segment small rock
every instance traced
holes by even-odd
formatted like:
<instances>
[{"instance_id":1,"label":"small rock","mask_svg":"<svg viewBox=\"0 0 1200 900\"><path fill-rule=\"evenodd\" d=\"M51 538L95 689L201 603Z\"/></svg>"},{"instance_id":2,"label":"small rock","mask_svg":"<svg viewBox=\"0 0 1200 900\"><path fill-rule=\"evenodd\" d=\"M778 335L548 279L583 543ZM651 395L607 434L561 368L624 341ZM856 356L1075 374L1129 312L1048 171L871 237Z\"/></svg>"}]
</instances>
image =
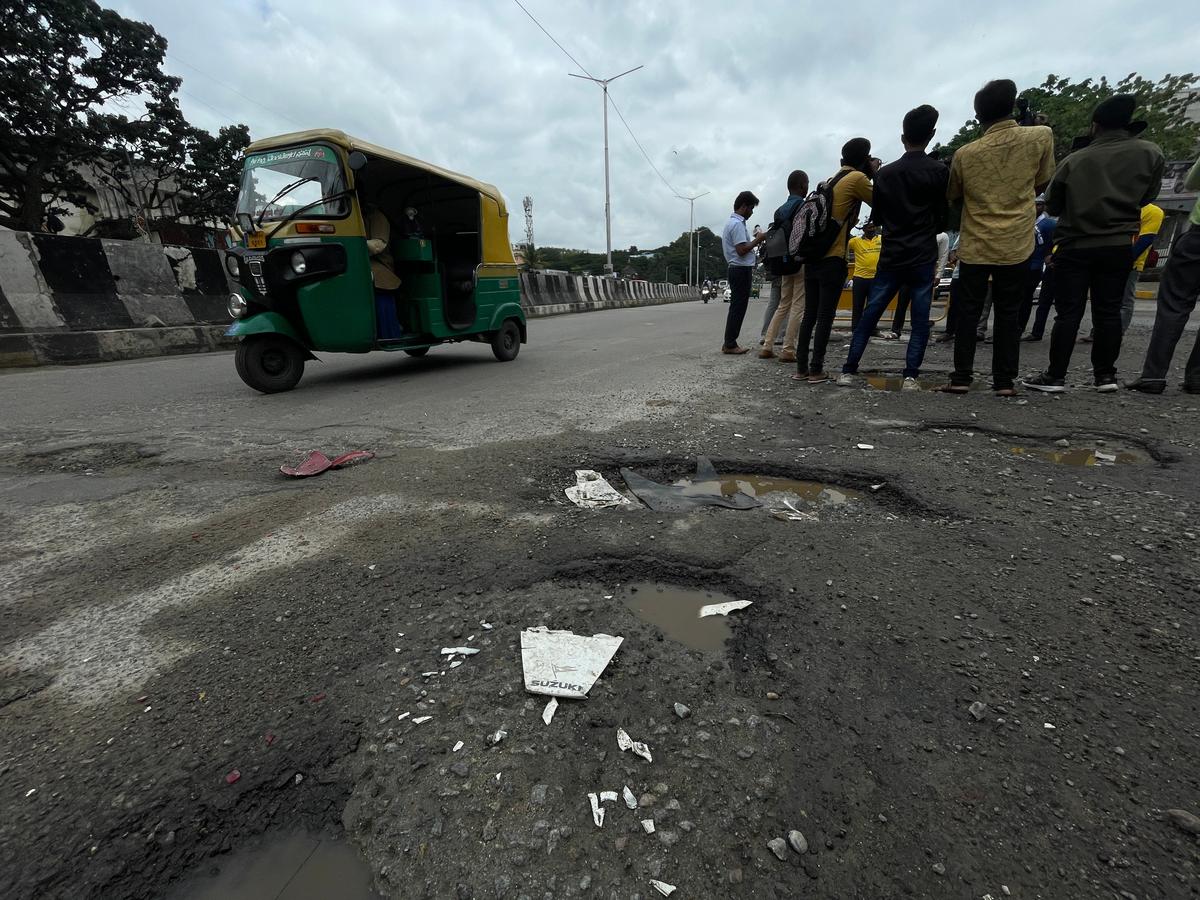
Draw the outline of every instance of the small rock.
<instances>
[{"instance_id":1,"label":"small rock","mask_svg":"<svg viewBox=\"0 0 1200 900\"><path fill-rule=\"evenodd\" d=\"M782 838L776 837L767 842L767 846L778 859L782 861L786 859L788 846L786 841Z\"/></svg>"},{"instance_id":2,"label":"small rock","mask_svg":"<svg viewBox=\"0 0 1200 900\"><path fill-rule=\"evenodd\" d=\"M1196 835L1200 835L1200 817L1181 809L1167 809L1166 814L1175 826L1188 833Z\"/></svg>"},{"instance_id":3,"label":"small rock","mask_svg":"<svg viewBox=\"0 0 1200 900\"><path fill-rule=\"evenodd\" d=\"M777 700L781 697L777 692L771 691L766 692L766 699L771 700Z\"/></svg>"},{"instance_id":4,"label":"small rock","mask_svg":"<svg viewBox=\"0 0 1200 900\"><path fill-rule=\"evenodd\" d=\"M450 766L450 771L459 777L464 778L469 777L469 765L465 762L456 762Z\"/></svg>"},{"instance_id":5,"label":"small rock","mask_svg":"<svg viewBox=\"0 0 1200 900\"><path fill-rule=\"evenodd\" d=\"M1109 559L1115 562L1120 563L1125 561L1125 557L1119 554L1111 554Z\"/></svg>"},{"instance_id":6,"label":"small rock","mask_svg":"<svg viewBox=\"0 0 1200 900\"><path fill-rule=\"evenodd\" d=\"M756 752L754 748L746 746L737 751L737 756L744 760L748 760L753 757Z\"/></svg>"},{"instance_id":7,"label":"small rock","mask_svg":"<svg viewBox=\"0 0 1200 900\"><path fill-rule=\"evenodd\" d=\"M934 873L940 876L945 876L946 872L946 866L940 862L933 864L932 869Z\"/></svg>"},{"instance_id":8,"label":"small rock","mask_svg":"<svg viewBox=\"0 0 1200 900\"><path fill-rule=\"evenodd\" d=\"M787 840L792 849L797 853L802 855L808 852L808 842L804 835L798 830L791 830L787 836Z\"/></svg>"},{"instance_id":9,"label":"small rock","mask_svg":"<svg viewBox=\"0 0 1200 900\"><path fill-rule=\"evenodd\" d=\"M548 785L544 784L537 784L532 788L530 802L534 805L544 805L547 800Z\"/></svg>"},{"instance_id":10,"label":"small rock","mask_svg":"<svg viewBox=\"0 0 1200 900\"><path fill-rule=\"evenodd\" d=\"M1061 447L1070 447L1070 442L1066 439L1060 439L1055 441L1055 445Z\"/></svg>"},{"instance_id":11,"label":"small rock","mask_svg":"<svg viewBox=\"0 0 1200 900\"><path fill-rule=\"evenodd\" d=\"M978 721L982 721L985 717L987 709L987 705L979 701L975 701L970 704L969 709L970 714Z\"/></svg>"},{"instance_id":12,"label":"small rock","mask_svg":"<svg viewBox=\"0 0 1200 900\"><path fill-rule=\"evenodd\" d=\"M690 708L683 704L677 702L673 704L675 713L680 719L686 719L691 716L691 712Z\"/></svg>"}]
</instances>

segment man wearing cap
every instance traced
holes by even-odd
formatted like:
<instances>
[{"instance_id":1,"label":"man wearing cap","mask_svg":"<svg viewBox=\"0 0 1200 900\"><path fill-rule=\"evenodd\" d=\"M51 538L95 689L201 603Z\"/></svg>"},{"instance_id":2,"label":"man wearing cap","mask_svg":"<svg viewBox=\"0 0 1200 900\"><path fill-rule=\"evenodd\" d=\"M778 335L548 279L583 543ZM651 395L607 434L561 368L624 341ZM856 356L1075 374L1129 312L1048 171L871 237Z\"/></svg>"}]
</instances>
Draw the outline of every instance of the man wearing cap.
<instances>
[{"instance_id":1,"label":"man wearing cap","mask_svg":"<svg viewBox=\"0 0 1200 900\"><path fill-rule=\"evenodd\" d=\"M867 301L876 272L881 246L881 238L873 220L869 220L862 226L862 236L851 238L848 242L849 252L853 254L852 293L852 330L857 328Z\"/></svg>"},{"instance_id":2,"label":"man wearing cap","mask_svg":"<svg viewBox=\"0 0 1200 900\"><path fill-rule=\"evenodd\" d=\"M1196 203L1190 213L1188 230L1178 237L1174 242L1159 284L1155 322L1140 377L1127 385L1128 389L1151 394L1160 394L1165 390L1166 378L1175 349L1200 295L1200 203ZM1200 335L1198 335L1185 365L1183 391L1200 395ZM1184 181L1184 190L1200 192L1200 160L1190 170Z\"/></svg>"},{"instance_id":3,"label":"man wearing cap","mask_svg":"<svg viewBox=\"0 0 1200 900\"><path fill-rule=\"evenodd\" d=\"M847 247L849 232L857 220L859 208L863 202L870 204L872 197L871 178L878 166L871 156L871 145L869 139L858 137L846 142L842 148L841 167L832 178L832 218L842 226L829 250L819 262L805 264L805 282L806 304L797 339L797 373L792 377L815 385L828 381L829 377L824 368L825 353L837 307L847 274Z\"/></svg>"},{"instance_id":4,"label":"man wearing cap","mask_svg":"<svg viewBox=\"0 0 1200 900\"><path fill-rule=\"evenodd\" d=\"M1034 249L1035 198L1054 174L1054 134L1048 126L1019 126L1012 115L1018 89L1010 79L989 81L974 97L974 106L983 136L959 149L953 156L948 189L949 201L962 204L962 222L958 254L961 265L959 299L961 307L956 326L954 368L945 392L964 395L972 382L980 316L990 280L995 314L991 388L1000 396L1012 396L1019 366L1020 309L1027 278L1029 258Z\"/></svg>"},{"instance_id":5,"label":"man wearing cap","mask_svg":"<svg viewBox=\"0 0 1200 900\"><path fill-rule=\"evenodd\" d=\"M737 342L748 306L753 270L757 262L755 248L767 239L767 232L763 232L752 240L745 224L760 201L751 191L741 191L735 199L733 211L723 230L722 237L722 247L728 267L728 279L731 296L722 348L721 352L725 354L745 354L748 350L739 346Z\"/></svg>"},{"instance_id":6,"label":"man wearing cap","mask_svg":"<svg viewBox=\"0 0 1200 900\"><path fill-rule=\"evenodd\" d=\"M1023 381L1028 388L1057 394L1066 390L1065 379L1085 306L1091 296L1094 339L1091 354L1094 384L1098 392L1117 392L1116 365L1122 343L1121 300L1134 260L1133 243L1140 230L1140 210L1158 196L1165 163L1159 146L1137 138L1147 123L1131 120L1137 101L1133 95L1115 95L1101 102L1093 111L1090 144L1066 157L1046 192L1046 212L1058 217L1055 238L1056 317L1051 336L1048 370Z\"/></svg>"}]
</instances>

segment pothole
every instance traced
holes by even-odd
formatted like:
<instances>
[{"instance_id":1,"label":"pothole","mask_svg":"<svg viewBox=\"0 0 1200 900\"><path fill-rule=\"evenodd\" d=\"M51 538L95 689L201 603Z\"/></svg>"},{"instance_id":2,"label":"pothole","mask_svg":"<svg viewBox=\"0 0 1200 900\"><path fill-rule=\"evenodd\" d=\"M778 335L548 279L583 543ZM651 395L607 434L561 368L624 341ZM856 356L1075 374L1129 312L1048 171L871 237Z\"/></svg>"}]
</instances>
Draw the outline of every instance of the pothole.
<instances>
[{"instance_id":1,"label":"pothole","mask_svg":"<svg viewBox=\"0 0 1200 900\"><path fill-rule=\"evenodd\" d=\"M1140 450L1109 444L1103 441L1084 442L1081 446L1057 446L1053 448L1026 446L1012 446L1009 451L1015 455L1026 456L1056 464L1079 467L1142 464L1149 462L1149 458Z\"/></svg>"},{"instance_id":2,"label":"pothole","mask_svg":"<svg viewBox=\"0 0 1200 900\"><path fill-rule=\"evenodd\" d=\"M732 634L728 617L721 615L713 615L701 618L699 614L702 607L737 599L721 593L656 582L640 582L622 588L621 599L638 618L660 629L667 638L704 652L717 652L723 649L725 642Z\"/></svg>"},{"instance_id":3,"label":"pothole","mask_svg":"<svg viewBox=\"0 0 1200 900\"><path fill-rule=\"evenodd\" d=\"M740 492L765 503L796 499L825 506L841 506L851 502L864 499L865 495L853 489L818 481L796 480L767 475L734 473L722 475L716 480L700 481L681 479L675 482L676 486L681 487L686 495L704 495L716 492L730 498Z\"/></svg>"}]
</instances>

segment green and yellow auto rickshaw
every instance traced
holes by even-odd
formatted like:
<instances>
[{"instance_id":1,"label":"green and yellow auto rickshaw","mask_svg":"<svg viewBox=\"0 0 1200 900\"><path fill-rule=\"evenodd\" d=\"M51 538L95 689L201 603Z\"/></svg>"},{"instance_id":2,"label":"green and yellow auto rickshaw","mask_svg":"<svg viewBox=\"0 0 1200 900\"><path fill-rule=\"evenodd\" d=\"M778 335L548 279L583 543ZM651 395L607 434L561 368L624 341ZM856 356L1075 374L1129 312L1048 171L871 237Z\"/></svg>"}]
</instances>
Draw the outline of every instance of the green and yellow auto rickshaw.
<instances>
[{"instance_id":1,"label":"green and yellow auto rickshaw","mask_svg":"<svg viewBox=\"0 0 1200 900\"><path fill-rule=\"evenodd\" d=\"M315 352L401 351L419 358L437 344L462 341L489 342L497 360L512 361L527 338L526 319L520 303L520 280L509 241L505 200L495 187L331 130L310 130L257 141L247 148L236 212L235 246L226 252L226 267L240 287L228 300L234 323L226 334L240 338L235 368L247 385L266 394L292 389Z\"/></svg>"}]
</instances>

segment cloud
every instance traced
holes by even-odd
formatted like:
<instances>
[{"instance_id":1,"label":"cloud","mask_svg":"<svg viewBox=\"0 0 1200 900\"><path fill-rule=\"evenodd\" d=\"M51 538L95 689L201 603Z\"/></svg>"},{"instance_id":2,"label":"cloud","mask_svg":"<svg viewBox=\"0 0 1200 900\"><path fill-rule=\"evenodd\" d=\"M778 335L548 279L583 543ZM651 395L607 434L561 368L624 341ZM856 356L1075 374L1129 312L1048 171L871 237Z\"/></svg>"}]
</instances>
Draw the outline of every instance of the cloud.
<instances>
[{"instance_id":1,"label":"cloud","mask_svg":"<svg viewBox=\"0 0 1200 900\"><path fill-rule=\"evenodd\" d=\"M1183 73L1196 64L1191 43L1178 39L1178 28L1195 18L1190 4L1175 0L1134 8L1114 0L1092 0L1085 9L1067 0L958 5L927 0L862 7L767 0L751 7L701 0L658 0L650 5L600 0L522 0L526 6L593 75L605 78L641 63L645 68L614 83L610 93L659 171L683 195L712 191L696 203L696 223L719 229L738 190L751 189L764 200L763 218L784 198L786 174L799 166L817 180L835 171L841 144L851 136L866 135L884 160L899 156L899 120L908 108L929 101L942 111L939 138L947 139L970 117L973 92L989 77L1012 77L1023 87L1038 83L1049 73L1072 77ZM520 200L532 195L539 244L604 249L604 200L600 88L566 74L577 69L514 3L503 0L396 1L372 4L318 0L215 0L202 4L123 0L108 4L130 17L149 22L169 40L168 69L183 78L182 105L193 123L211 129L236 121L248 123L255 138L308 127L331 126L498 185L514 210L512 238L521 236ZM688 226L688 204L675 198L649 166L614 113L609 116L614 247L657 247L680 235Z\"/></svg>"}]
</instances>

